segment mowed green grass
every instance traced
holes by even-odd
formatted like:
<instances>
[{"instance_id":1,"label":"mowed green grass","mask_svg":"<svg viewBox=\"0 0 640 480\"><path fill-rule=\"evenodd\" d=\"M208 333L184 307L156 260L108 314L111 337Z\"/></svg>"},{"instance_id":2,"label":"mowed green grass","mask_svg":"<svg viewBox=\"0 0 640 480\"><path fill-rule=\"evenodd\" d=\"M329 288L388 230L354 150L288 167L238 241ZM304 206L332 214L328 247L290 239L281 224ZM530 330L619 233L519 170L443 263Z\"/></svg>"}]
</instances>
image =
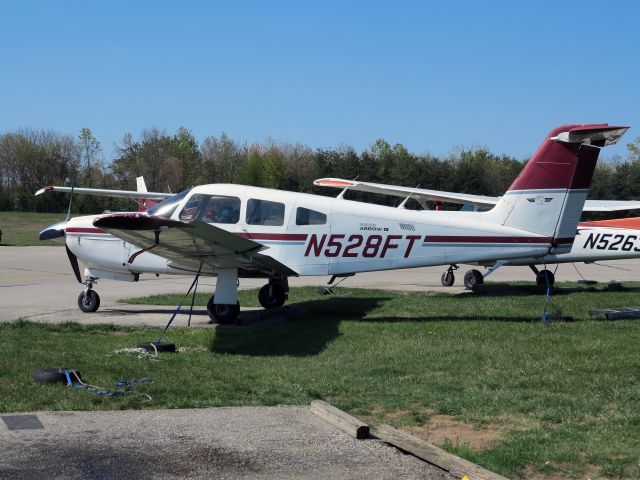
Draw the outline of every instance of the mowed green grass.
<instances>
[{"instance_id":1,"label":"mowed green grass","mask_svg":"<svg viewBox=\"0 0 640 480\"><path fill-rule=\"evenodd\" d=\"M65 217L65 213L45 213L23 212L0 212L0 230L2 230L2 236L0 245L13 246L62 246L62 243L51 241L39 241L38 236L39 232L48 225L62 221Z\"/></svg>"},{"instance_id":2,"label":"mowed green grass","mask_svg":"<svg viewBox=\"0 0 640 480\"><path fill-rule=\"evenodd\" d=\"M638 478L640 453L640 323L632 320L609 322L591 320L587 312L592 308L634 305L640 289L635 283L621 292L561 286L553 297L554 309L577 321L544 325L540 320L545 297L537 288L524 285L512 287L490 286L486 295L405 293L336 288L333 295L320 296L313 288L293 289L289 299L303 308L283 324L247 329L172 329L167 338L186 350L176 354L162 354L159 360L139 359L132 355L114 354L115 350L158 338L159 330L66 324L55 326L23 322L0 325L4 348L0 350L0 411L64 410L204 407L238 405L306 404L319 397L374 424L384 422L407 428L425 426L432 414L446 414L482 429L489 426L502 430L501 438L481 451L473 451L459 438L449 438L445 447L505 476L526 478L535 472L569 478L596 474L612 478ZM36 386L30 377L36 369L51 366L78 367L86 381L106 386L121 378L152 377L156 383L139 385L133 394L113 399L59 386ZM256 291L244 293L247 303ZM143 394L151 395L152 401L146 403Z\"/></svg>"}]
</instances>

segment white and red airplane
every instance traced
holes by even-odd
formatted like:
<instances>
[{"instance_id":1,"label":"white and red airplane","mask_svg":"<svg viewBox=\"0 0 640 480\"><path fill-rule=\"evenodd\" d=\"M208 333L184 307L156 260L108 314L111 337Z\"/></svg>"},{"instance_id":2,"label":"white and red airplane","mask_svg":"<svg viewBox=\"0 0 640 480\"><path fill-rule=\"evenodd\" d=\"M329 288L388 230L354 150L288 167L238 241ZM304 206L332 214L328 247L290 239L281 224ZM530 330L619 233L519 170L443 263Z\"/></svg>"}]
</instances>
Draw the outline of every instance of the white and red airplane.
<instances>
[{"instance_id":1,"label":"white and red airplane","mask_svg":"<svg viewBox=\"0 0 640 480\"><path fill-rule=\"evenodd\" d=\"M321 196L230 184L215 184L198 186L172 196L144 212L117 213L77 217L44 229L40 238L63 238L76 276L86 287L77 300L82 311L96 311L100 299L92 287L98 278L135 281L143 273L217 276L216 289L207 306L210 317L221 323L233 322L239 314L237 295L238 277L261 277L269 280L259 291L259 302L266 308L281 306L286 300L289 276L314 275L348 276L359 272L476 262L485 263L568 253L572 246L600 149L618 141L629 128L597 124L560 126L551 131L504 196L489 211L418 211ZM167 194L73 189L77 192L151 199L160 199ZM83 282L80 276L78 258L86 265ZM476 270L475 281L482 282L482 275ZM58 187L47 187L41 191L62 190Z\"/></svg>"},{"instance_id":2,"label":"white and red airplane","mask_svg":"<svg viewBox=\"0 0 640 480\"><path fill-rule=\"evenodd\" d=\"M465 286L469 289L474 289L482 280L502 266L529 266L536 276L536 282L542 286L552 286L555 281L554 275L549 269L539 270L538 265L550 265L562 263L591 263L599 261L640 258L640 217L582 222L578 223L577 233L570 252L558 254L552 253L539 257L504 259L486 262L467 262L470 264L483 266L488 269L483 273L474 270L466 272L464 279ZM342 195L346 189L355 191L396 196L405 199L397 208L403 208L409 198L414 198L424 209L428 209L427 202L464 204L463 209L471 211L485 211L495 207L501 197L494 197L389 185L336 178L324 178L314 181L314 185L344 189ZM627 210L640 209L640 201L585 200L583 212L611 212ZM454 271L458 269L458 265L452 264L441 276L441 283L445 286L452 286L455 281Z\"/></svg>"}]
</instances>

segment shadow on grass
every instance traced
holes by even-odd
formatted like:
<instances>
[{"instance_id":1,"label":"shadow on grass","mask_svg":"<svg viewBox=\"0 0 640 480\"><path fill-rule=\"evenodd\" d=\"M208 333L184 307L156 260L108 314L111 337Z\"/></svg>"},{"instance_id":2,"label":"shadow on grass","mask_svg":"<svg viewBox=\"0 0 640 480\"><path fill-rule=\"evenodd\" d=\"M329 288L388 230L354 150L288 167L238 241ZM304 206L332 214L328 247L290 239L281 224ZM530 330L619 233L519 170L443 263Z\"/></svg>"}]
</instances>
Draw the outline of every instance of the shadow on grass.
<instances>
[{"instance_id":1,"label":"shadow on grass","mask_svg":"<svg viewBox=\"0 0 640 480\"><path fill-rule=\"evenodd\" d=\"M505 283L490 283L479 286L477 291L473 292L468 291L451 295L457 298L475 298L483 296L537 296L544 297L546 293L546 287L534 285L512 285ZM568 295L581 292L588 293L611 293L615 292L632 293L640 293L640 287L623 287L617 290L609 290L606 285L601 287L589 286L557 286L552 288L551 294L557 296Z\"/></svg>"},{"instance_id":2,"label":"shadow on grass","mask_svg":"<svg viewBox=\"0 0 640 480\"><path fill-rule=\"evenodd\" d=\"M239 331L234 329L218 329L212 342L211 351L218 353L258 356L308 356L317 355L325 349L327 345L339 336L339 323L343 320L358 320L363 318L388 298L380 297L335 297L297 303L301 308L301 313L292 316L291 320L284 323L264 328Z\"/></svg>"}]
</instances>

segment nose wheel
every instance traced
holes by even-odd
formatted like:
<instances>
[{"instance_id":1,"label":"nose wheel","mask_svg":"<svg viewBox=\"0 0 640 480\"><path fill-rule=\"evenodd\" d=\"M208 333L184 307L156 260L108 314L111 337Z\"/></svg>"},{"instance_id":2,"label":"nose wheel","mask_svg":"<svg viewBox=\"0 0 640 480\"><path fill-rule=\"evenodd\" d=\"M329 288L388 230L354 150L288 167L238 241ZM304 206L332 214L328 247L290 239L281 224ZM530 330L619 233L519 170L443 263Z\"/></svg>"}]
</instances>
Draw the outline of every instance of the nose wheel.
<instances>
[{"instance_id":1,"label":"nose wheel","mask_svg":"<svg viewBox=\"0 0 640 480\"><path fill-rule=\"evenodd\" d=\"M97 311L100 305L100 298L98 294L93 289L88 289L88 290L81 292L78 298L78 305L81 311L87 313L91 313Z\"/></svg>"}]
</instances>

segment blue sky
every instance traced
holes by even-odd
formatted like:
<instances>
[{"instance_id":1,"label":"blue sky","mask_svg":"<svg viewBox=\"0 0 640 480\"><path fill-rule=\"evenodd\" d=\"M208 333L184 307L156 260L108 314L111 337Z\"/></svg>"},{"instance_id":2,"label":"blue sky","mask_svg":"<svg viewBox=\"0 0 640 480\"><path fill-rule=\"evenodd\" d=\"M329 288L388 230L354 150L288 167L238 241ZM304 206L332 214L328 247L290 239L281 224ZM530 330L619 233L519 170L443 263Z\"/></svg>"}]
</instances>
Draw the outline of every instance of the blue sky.
<instances>
[{"instance_id":1,"label":"blue sky","mask_svg":"<svg viewBox=\"0 0 640 480\"><path fill-rule=\"evenodd\" d=\"M545 134L554 126L568 122L604 122L633 126L625 141L640 136L640 27L640 1L503 2L499 1L395 2L234 2L158 1L61 2L24 0L4 3L0 20L0 132L24 127L47 128L75 134L84 126L90 127L109 153L126 131L138 135L143 128L154 126L173 131L181 126L189 127L199 139L224 132L241 141L264 141L267 137L319 147L334 147L346 143L362 150L378 138L402 143L415 153L445 154L456 146L486 145L493 151L523 158L532 154ZM626 154L625 142L606 152Z\"/></svg>"}]
</instances>

